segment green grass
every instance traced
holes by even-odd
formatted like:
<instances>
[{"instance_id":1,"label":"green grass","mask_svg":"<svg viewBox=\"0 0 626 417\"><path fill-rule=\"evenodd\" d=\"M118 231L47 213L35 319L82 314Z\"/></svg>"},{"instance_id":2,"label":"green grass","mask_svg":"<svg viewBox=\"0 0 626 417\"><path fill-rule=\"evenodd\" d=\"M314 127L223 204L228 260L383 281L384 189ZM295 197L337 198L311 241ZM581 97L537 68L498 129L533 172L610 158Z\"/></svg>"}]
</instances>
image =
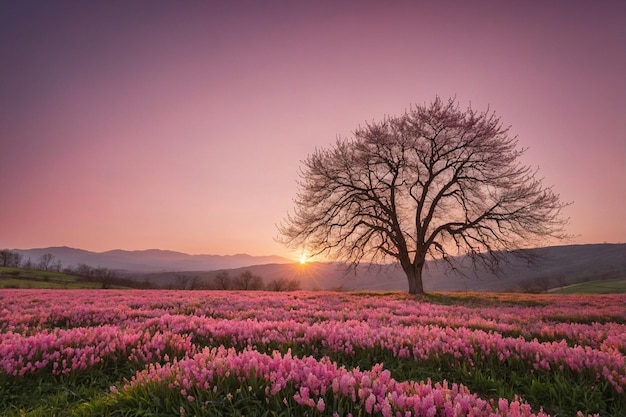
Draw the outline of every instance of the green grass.
<instances>
[{"instance_id":1,"label":"green grass","mask_svg":"<svg viewBox=\"0 0 626 417\"><path fill-rule=\"evenodd\" d=\"M122 385L124 379L129 379L138 368L127 366L92 371L81 375L57 376L49 375L29 376L12 380L0 380L0 403L9 404L0 407L0 415L20 417L24 416L33 417L55 416L60 417L68 417L76 414L73 410L86 403L97 403L109 394L109 387L116 384Z\"/></svg>"},{"instance_id":2,"label":"green grass","mask_svg":"<svg viewBox=\"0 0 626 417\"><path fill-rule=\"evenodd\" d=\"M435 292L429 293L422 296L423 301L435 304L448 305L459 305L476 308L489 307L519 306L532 307L545 306L549 302L537 300L535 297L528 297L523 293L517 293L463 292L446 292L444 293Z\"/></svg>"},{"instance_id":3,"label":"green grass","mask_svg":"<svg viewBox=\"0 0 626 417\"><path fill-rule=\"evenodd\" d=\"M0 267L0 289L16 288L25 289L95 289L102 288L102 284L99 282L85 280L73 275L60 272L24 269L20 268L4 267ZM111 286L111 288L117 288L121 289L127 287L115 286Z\"/></svg>"},{"instance_id":4,"label":"green grass","mask_svg":"<svg viewBox=\"0 0 626 417\"><path fill-rule=\"evenodd\" d=\"M66 283L50 282L10 278L6 278L0 277L0 289L9 289L13 288L26 289L97 289L102 287L102 284L94 282L68 282Z\"/></svg>"},{"instance_id":5,"label":"green grass","mask_svg":"<svg viewBox=\"0 0 626 417\"><path fill-rule=\"evenodd\" d=\"M580 293L593 294L611 294L626 293L626 278L613 280L605 280L591 281L562 288L551 292L555 294L576 294Z\"/></svg>"},{"instance_id":6,"label":"green grass","mask_svg":"<svg viewBox=\"0 0 626 417\"><path fill-rule=\"evenodd\" d=\"M12 277L24 279L41 279L64 281L72 282L76 281L76 276L71 275L60 272L52 271L34 270L10 267L0 267L0 277Z\"/></svg>"}]
</instances>

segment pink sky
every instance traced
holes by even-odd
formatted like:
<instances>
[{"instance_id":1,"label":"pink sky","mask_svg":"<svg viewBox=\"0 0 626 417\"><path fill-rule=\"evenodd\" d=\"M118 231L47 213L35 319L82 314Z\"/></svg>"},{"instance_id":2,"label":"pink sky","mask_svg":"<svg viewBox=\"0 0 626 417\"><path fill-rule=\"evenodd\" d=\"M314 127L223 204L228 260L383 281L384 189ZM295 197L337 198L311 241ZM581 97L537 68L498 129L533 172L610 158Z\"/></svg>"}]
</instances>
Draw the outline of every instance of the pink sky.
<instances>
[{"instance_id":1,"label":"pink sky","mask_svg":"<svg viewBox=\"0 0 626 417\"><path fill-rule=\"evenodd\" d=\"M192 253L300 256L275 242L277 224L292 210L300 161L316 148L332 144L338 135L347 137L361 123L400 113L414 104L430 102L437 94L483 110L489 104L528 150L524 162L540 168L540 176L566 200L575 202L566 212L575 243L626 242L626 168L626 2L520 2L334 2L172 2L150 1L75 2L21 1L0 3L0 248L25 248L66 245L94 251L159 248Z\"/></svg>"}]
</instances>

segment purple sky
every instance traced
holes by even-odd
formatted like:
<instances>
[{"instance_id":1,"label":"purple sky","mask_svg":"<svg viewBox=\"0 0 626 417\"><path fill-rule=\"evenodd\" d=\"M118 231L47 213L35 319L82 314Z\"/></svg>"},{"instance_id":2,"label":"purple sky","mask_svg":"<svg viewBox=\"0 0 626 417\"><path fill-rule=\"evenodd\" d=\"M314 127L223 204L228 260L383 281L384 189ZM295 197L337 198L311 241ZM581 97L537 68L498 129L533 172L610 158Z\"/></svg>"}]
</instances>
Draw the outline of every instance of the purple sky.
<instances>
[{"instance_id":1,"label":"purple sky","mask_svg":"<svg viewBox=\"0 0 626 417\"><path fill-rule=\"evenodd\" d=\"M160 248L195 253L299 256L275 242L276 226L292 208L299 162L316 148L332 144L338 135L347 137L359 124L402 112L410 106L456 95L461 105L494 110L528 150L524 162L540 168L540 175L564 200L575 202L566 212L575 243L625 242L626 232L626 1L522 2L484 1L461 2L229 1L212 2L108 1L3 1L0 8L0 248L25 248L64 245L91 250Z\"/></svg>"}]
</instances>

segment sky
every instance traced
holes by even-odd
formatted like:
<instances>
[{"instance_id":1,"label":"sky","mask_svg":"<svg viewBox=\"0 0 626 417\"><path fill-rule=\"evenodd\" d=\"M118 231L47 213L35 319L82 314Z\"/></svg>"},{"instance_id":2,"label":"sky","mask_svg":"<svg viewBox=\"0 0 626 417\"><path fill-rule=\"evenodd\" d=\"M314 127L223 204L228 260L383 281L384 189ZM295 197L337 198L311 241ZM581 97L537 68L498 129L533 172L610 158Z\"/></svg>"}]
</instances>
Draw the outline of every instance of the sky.
<instances>
[{"instance_id":1,"label":"sky","mask_svg":"<svg viewBox=\"0 0 626 417\"><path fill-rule=\"evenodd\" d=\"M196 254L235 254L301 256L277 242L277 226L293 209L299 168L310 152L332 145L338 137L349 137L357 127L432 101L435 97L455 97L462 107L493 110L527 150L523 162L539 169L539 176L571 205L565 210L573 243L626 242L626 2L556 1L414 1L206 1L0 1L0 248L74 247L98 252L116 249L138 250L156 248Z\"/></svg>"}]
</instances>

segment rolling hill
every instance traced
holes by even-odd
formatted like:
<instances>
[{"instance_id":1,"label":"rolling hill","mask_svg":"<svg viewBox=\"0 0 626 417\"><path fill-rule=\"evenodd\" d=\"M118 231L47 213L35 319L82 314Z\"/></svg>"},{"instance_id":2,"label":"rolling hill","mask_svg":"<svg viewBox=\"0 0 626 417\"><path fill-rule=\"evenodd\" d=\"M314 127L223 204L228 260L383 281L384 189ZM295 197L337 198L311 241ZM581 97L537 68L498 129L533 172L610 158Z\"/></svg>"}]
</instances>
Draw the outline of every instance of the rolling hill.
<instances>
[{"instance_id":1,"label":"rolling hill","mask_svg":"<svg viewBox=\"0 0 626 417\"><path fill-rule=\"evenodd\" d=\"M428 262L424 274L424 287L426 291L513 291L542 292L552 288L601 279L618 279L626 277L626 244L593 244L546 247L531 250L538 258L532 266L525 261L512 257L499 276L484 270L473 271L469 265L462 269L466 276L450 275L445 264L435 261ZM403 272L397 265L361 266L353 271L348 271L344 264L311 262L306 264L291 263L256 265L226 270L234 277L247 270L263 278L266 283L276 279L296 279L300 281L302 289L312 290L325 289L366 290L407 290L408 286ZM202 282L209 282L220 271L188 271L145 274L143 278L161 285L166 285L182 275L196 278Z\"/></svg>"},{"instance_id":2,"label":"rolling hill","mask_svg":"<svg viewBox=\"0 0 626 417\"><path fill-rule=\"evenodd\" d=\"M292 261L278 256L253 256L245 254L229 255L225 256L219 255L192 255L178 252L156 249L135 251L115 250L100 253L65 247L47 247L49 248L26 249L13 249L22 255L24 260L30 258L35 264L43 254L49 253L53 255L55 260L60 260L63 267L74 266L84 264L94 267L104 267L114 270L133 273L142 273L166 271L207 270L236 268L267 263L287 263Z\"/></svg>"}]
</instances>

